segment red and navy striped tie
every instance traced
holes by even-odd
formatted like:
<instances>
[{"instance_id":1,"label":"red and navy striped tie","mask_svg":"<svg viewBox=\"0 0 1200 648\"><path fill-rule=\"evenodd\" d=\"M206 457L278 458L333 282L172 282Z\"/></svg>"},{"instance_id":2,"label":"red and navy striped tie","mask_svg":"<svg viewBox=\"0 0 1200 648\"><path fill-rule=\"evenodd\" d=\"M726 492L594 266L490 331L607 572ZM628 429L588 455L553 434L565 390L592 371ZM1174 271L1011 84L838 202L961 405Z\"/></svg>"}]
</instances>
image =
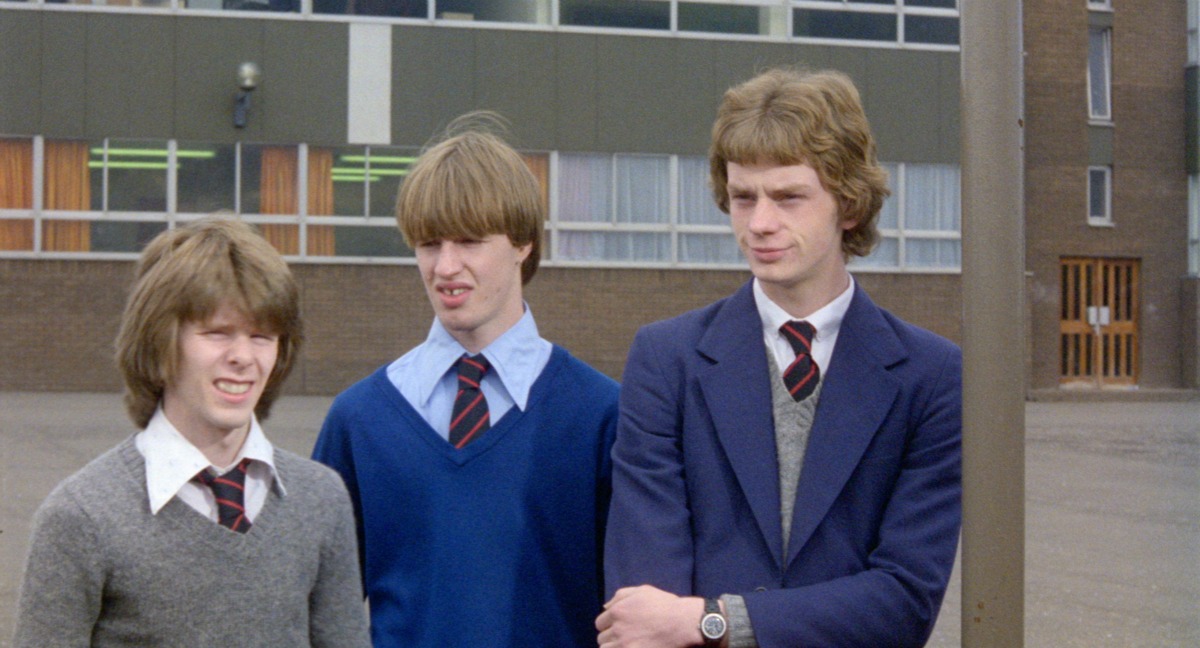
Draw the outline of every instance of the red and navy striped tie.
<instances>
[{"instance_id":1,"label":"red and navy striped tie","mask_svg":"<svg viewBox=\"0 0 1200 648\"><path fill-rule=\"evenodd\" d=\"M449 437L450 443L456 448L461 448L476 438L488 429L490 425L488 406L480 387L483 376L490 368L488 360L481 354L470 356L464 354L456 363L459 387L453 406Z\"/></svg>"},{"instance_id":2,"label":"red and navy striped tie","mask_svg":"<svg viewBox=\"0 0 1200 648\"><path fill-rule=\"evenodd\" d=\"M201 471L195 478L212 490L215 497L218 509L218 520L221 525L240 533L244 533L250 529L251 523L247 517L244 505L244 486L249 459L243 459L235 468L220 476L214 476L207 470Z\"/></svg>"},{"instance_id":3,"label":"red and navy striped tie","mask_svg":"<svg viewBox=\"0 0 1200 648\"><path fill-rule=\"evenodd\" d=\"M806 321L790 321L781 326L780 331L796 353L796 359L784 370L783 378L785 385L795 401L802 401L813 393L820 379L819 367L813 358L811 345L816 329Z\"/></svg>"}]
</instances>

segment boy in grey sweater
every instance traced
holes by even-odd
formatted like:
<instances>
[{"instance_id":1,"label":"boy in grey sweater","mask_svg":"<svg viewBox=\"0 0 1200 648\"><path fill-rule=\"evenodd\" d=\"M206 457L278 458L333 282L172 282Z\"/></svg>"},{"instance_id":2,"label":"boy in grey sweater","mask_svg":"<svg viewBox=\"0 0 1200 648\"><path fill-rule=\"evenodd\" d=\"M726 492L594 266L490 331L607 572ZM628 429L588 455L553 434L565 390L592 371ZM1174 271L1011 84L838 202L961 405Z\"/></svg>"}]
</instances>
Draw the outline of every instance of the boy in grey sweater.
<instances>
[{"instance_id":1,"label":"boy in grey sweater","mask_svg":"<svg viewBox=\"0 0 1200 648\"><path fill-rule=\"evenodd\" d=\"M341 479L326 467L272 446L260 428L298 352L302 336L297 285L279 254L247 224L227 219L208 219L158 235L143 252L117 339L117 358L126 386L126 406L139 431L61 483L37 511L19 606L15 642L17 648L55 646L368 646L352 508Z\"/></svg>"}]
</instances>

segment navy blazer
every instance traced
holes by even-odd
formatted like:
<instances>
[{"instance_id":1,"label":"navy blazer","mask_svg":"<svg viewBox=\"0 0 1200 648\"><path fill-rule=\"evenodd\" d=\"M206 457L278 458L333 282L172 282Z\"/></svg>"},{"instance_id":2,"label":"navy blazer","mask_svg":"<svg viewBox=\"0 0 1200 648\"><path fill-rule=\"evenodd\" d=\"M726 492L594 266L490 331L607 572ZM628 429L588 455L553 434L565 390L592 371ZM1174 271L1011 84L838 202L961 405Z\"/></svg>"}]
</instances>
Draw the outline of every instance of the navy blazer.
<instances>
[{"instance_id":1,"label":"navy blazer","mask_svg":"<svg viewBox=\"0 0 1200 648\"><path fill-rule=\"evenodd\" d=\"M961 351L953 343L902 321L875 305L860 287L855 290L824 379L798 486L787 556L783 552L777 460L767 356L750 282L731 296L707 307L640 329L631 348L622 383L605 563L608 596L620 587L648 584L682 595L743 594L759 646L921 646L931 633L953 565L961 520Z\"/></svg>"}]
</instances>

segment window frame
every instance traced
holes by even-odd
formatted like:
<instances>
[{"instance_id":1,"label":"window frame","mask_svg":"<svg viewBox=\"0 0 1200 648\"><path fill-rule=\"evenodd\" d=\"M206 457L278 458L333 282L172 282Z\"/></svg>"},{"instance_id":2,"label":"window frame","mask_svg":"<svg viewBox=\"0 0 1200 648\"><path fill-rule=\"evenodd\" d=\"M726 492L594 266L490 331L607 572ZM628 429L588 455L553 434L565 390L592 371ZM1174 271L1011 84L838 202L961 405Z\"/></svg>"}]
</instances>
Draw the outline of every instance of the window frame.
<instances>
[{"instance_id":1,"label":"window frame","mask_svg":"<svg viewBox=\"0 0 1200 648\"><path fill-rule=\"evenodd\" d=\"M1087 225L1095 227L1110 227L1114 226L1112 204L1113 168L1109 165L1090 165L1087 170ZM1097 172L1102 172L1104 180L1104 201L1103 214L1095 215L1092 208L1093 182L1093 175Z\"/></svg>"},{"instance_id":2,"label":"window frame","mask_svg":"<svg viewBox=\"0 0 1200 648\"><path fill-rule=\"evenodd\" d=\"M705 155L654 154L668 161L668 173L660 176L669 214L656 222L623 222L610 212L603 221L566 221L561 218L560 182L562 170L559 151L524 151L523 155L545 157L545 190L549 202L543 264L548 266L728 270L746 271L747 265L738 250L729 221L696 211L698 206L711 204ZM257 213L258 204L243 204L244 184L255 180L244 177L248 146L259 147L266 145L238 142L230 163L234 165L235 215L264 229L264 233L289 231L284 258L291 262L316 264L327 263L413 264L415 260L401 249L394 255L387 252L393 246L341 249L346 241L361 241L357 232L345 240L338 238L336 247L321 247L328 239L330 228L381 228L394 235L395 223L393 216L353 215L310 215L308 198L309 174L309 144L269 145L296 151L295 213ZM37 135L33 139L33 203L30 209L0 209L0 221L30 221L35 229L32 249L0 250L0 258L136 259L141 250L99 251L92 248L52 251L43 247L43 228L46 223L63 221L117 223L121 229L141 224L141 231L159 226L169 228L203 217L207 214L177 211L179 173L170 173L168 209L162 212L126 212L45 210L42 194L46 181L45 138ZM906 247L917 241L961 241L961 212L955 229L916 230L905 227L904 210L906 169L912 163L890 163L896 188L891 198L899 212L895 227L881 228L881 236L900 245L897 260L884 263L854 263L853 271L892 273L960 273L961 267L916 265L906 258ZM669 237L669 255L655 260L573 259L564 254L561 241L563 233L588 231L664 235ZM179 164L184 148L204 147L206 143L189 139L184 142L167 140L167 163ZM368 159L377 152L386 155L411 151L412 147L401 145L362 147ZM603 157L614 167L620 157L645 157L641 153L579 152ZM609 175L605 191L615 191L618 174ZM0 137L21 139L29 137L5 134ZM680 214L685 207L693 217Z\"/></svg>"},{"instance_id":3,"label":"window frame","mask_svg":"<svg viewBox=\"0 0 1200 648\"><path fill-rule=\"evenodd\" d=\"M1102 124L1111 124L1113 120L1112 99L1112 40L1113 30L1109 27L1089 27L1088 49L1087 84L1088 115L1091 123ZM1092 34L1099 33L1103 36L1100 62L1104 68L1098 71L1093 68ZM1093 100L1094 95L1093 88L1096 76L1104 81L1104 110L1100 111Z\"/></svg>"}]
</instances>

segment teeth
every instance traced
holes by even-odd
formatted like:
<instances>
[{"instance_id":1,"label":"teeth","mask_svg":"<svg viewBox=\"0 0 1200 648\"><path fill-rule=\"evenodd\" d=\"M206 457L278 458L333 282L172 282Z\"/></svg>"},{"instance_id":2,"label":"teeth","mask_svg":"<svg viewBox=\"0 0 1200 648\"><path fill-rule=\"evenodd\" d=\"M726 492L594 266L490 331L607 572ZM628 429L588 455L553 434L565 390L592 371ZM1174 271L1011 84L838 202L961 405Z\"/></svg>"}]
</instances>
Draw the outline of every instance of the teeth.
<instances>
[{"instance_id":1,"label":"teeth","mask_svg":"<svg viewBox=\"0 0 1200 648\"><path fill-rule=\"evenodd\" d=\"M467 291L463 288L458 288L449 290L443 292L451 296L457 296Z\"/></svg>"},{"instance_id":2,"label":"teeth","mask_svg":"<svg viewBox=\"0 0 1200 648\"><path fill-rule=\"evenodd\" d=\"M219 381L215 384L219 390L234 395L238 395L246 393L251 386L247 383L236 383L224 381Z\"/></svg>"}]
</instances>

